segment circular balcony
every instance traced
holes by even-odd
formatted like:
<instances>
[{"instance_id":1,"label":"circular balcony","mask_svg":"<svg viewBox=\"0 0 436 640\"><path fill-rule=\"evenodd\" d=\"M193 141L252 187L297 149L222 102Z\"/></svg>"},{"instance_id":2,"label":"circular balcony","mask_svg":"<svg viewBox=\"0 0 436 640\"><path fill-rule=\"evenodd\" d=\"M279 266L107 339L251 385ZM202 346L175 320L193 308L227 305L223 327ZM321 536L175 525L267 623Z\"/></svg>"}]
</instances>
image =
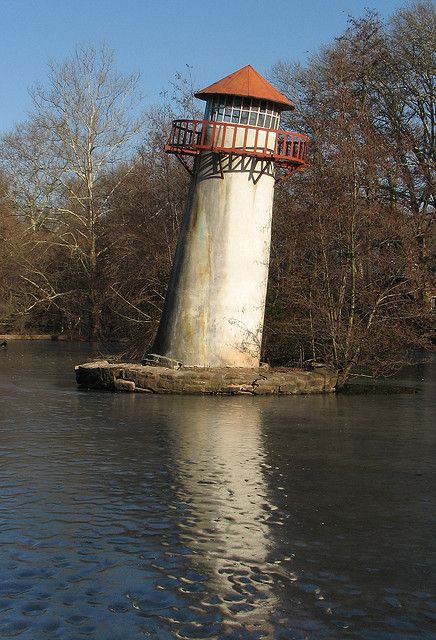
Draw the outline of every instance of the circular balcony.
<instances>
[{"instance_id":1,"label":"circular balcony","mask_svg":"<svg viewBox=\"0 0 436 640\"><path fill-rule=\"evenodd\" d=\"M245 156L250 156L273 163L275 167L286 169L285 174L278 179L286 177L295 171L305 169L307 165L307 158L309 138L305 135L294 132L219 121L199 120L174 120L169 140L164 149L168 153L175 154L189 171L189 166L183 161L182 156L195 156L204 151L220 154L235 154Z\"/></svg>"}]
</instances>

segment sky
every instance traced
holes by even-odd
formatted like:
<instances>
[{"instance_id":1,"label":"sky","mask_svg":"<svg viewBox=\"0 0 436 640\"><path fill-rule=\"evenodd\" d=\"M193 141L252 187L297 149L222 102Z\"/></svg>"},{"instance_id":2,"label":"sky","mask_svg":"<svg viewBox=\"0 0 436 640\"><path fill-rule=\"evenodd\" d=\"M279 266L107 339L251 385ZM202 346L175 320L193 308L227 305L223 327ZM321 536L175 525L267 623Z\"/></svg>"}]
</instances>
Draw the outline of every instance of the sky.
<instances>
[{"instance_id":1,"label":"sky","mask_svg":"<svg viewBox=\"0 0 436 640\"><path fill-rule=\"evenodd\" d=\"M105 44L114 51L117 70L126 74L139 71L141 75L141 90L144 95L144 109L159 102L161 92L170 89L169 84L177 72L184 73L191 67L194 87L199 90L249 63L265 76L278 59L303 62L324 44L328 44L345 29L348 16L361 16L367 8L375 9L383 19L405 4L403 0L116 0L0 0L0 134L27 118L31 105L28 89L37 82L44 82L48 75L47 64L49 60L64 61L77 46Z\"/></svg>"}]
</instances>

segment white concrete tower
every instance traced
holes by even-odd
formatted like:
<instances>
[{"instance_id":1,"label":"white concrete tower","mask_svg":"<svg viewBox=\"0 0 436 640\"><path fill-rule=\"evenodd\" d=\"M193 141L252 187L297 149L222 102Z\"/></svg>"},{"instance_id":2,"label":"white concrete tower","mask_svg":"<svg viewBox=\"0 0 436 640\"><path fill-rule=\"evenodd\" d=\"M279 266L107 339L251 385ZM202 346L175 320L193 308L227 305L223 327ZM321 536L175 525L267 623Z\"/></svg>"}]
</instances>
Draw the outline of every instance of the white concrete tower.
<instances>
[{"instance_id":1,"label":"white concrete tower","mask_svg":"<svg viewBox=\"0 0 436 640\"><path fill-rule=\"evenodd\" d=\"M192 174L190 189L162 317L152 350L153 354L176 360L187 366L214 367L255 367L259 365L269 264L272 207L276 167L282 167L284 176L305 166L308 139L301 134L279 130L280 111L294 108L291 102L248 65L197 93L196 97L207 101L204 120L175 120L165 151L175 154ZM185 158L190 156L195 157L192 170Z\"/></svg>"}]
</instances>

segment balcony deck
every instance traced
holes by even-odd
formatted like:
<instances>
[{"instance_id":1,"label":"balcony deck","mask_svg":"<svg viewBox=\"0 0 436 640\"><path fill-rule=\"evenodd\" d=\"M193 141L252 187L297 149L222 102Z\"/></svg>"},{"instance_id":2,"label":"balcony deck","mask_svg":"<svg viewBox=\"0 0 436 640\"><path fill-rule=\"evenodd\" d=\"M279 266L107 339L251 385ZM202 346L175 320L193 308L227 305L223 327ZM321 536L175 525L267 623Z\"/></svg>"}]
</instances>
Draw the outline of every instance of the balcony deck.
<instances>
[{"instance_id":1,"label":"balcony deck","mask_svg":"<svg viewBox=\"0 0 436 640\"><path fill-rule=\"evenodd\" d=\"M182 155L195 156L205 151L223 154L233 154L256 157L261 160L269 160L277 167L285 168L290 172L306 168L309 138L305 135L290 131L270 129L237 123L229 123L220 121L198 120L174 120L169 140L164 149L168 153L176 154L179 158Z\"/></svg>"}]
</instances>

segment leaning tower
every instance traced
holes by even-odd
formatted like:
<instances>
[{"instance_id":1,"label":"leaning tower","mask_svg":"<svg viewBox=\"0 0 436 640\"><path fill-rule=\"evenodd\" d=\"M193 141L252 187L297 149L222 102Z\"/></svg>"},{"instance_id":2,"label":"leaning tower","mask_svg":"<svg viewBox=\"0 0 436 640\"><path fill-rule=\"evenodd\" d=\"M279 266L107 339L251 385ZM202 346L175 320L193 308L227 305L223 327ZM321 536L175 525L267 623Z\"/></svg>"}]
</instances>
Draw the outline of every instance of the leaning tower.
<instances>
[{"instance_id":1,"label":"leaning tower","mask_svg":"<svg viewBox=\"0 0 436 640\"><path fill-rule=\"evenodd\" d=\"M259 365L269 265L272 207L275 182L306 166L307 136L280 128L281 111L294 109L293 104L249 65L198 92L195 97L207 101L203 120L177 120L173 122L170 138L165 151L176 155L192 175L189 194L162 316L152 350L146 361L168 357L187 366L214 367L255 367Z\"/></svg>"}]
</instances>

